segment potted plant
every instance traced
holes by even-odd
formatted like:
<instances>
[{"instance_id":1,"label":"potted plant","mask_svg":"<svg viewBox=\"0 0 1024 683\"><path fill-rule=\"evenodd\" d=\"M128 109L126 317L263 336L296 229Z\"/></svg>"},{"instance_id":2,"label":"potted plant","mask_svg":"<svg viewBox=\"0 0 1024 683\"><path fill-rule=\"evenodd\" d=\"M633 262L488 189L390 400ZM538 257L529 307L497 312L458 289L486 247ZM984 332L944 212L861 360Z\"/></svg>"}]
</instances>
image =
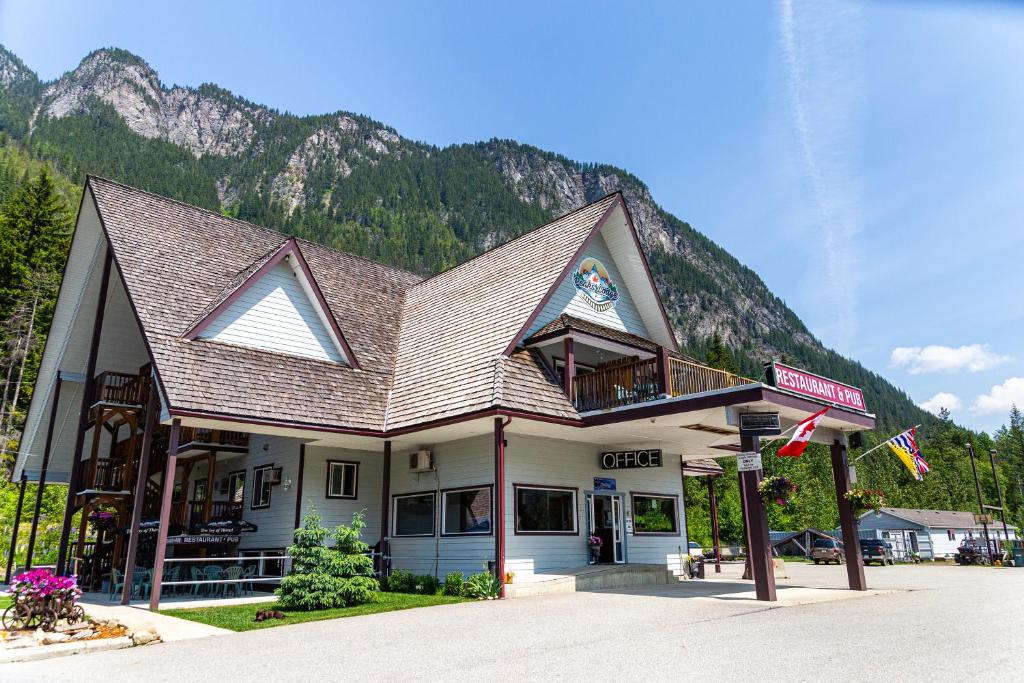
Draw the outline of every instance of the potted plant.
<instances>
[{"instance_id":1,"label":"potted plant","mask_svg":"<svg viewBox=\"0 0 1024 683\"><path fill-rule=\"evenodd\" d=\"M884 494L881 490L861 488L857 487L852 489L846 493L844 497L849 503L855 518L868 509L872 509L877 515L885 504Z\"/></svg>"},{"instance_id":2,"label":"potted plant","mask_svg":"<svg viewBox=\"0 0 1024 683\"><path fill-rule=\"evenodd\" d=\"M590 554L590 564L597 564L600 560L600 555L603 542L601 538L592 534L588 538L588 546Z\"/></svg>"},{"instance_id":3,"label":"potted plant","mask_svg":"<svg viewBox=\"0 0 1024 683\"><path fill-rule=\"evenodd\" d=\"M764 478L758 485L758 491L764 501L772 501L781 506L785 506L789 504L793 493L797 491L797 485L786 477L779 475L772 475Z\"/></svg>"},{"instance_id":4,"label":"potted plant","mask_svg":"<svg viewBox=\"0 0 1024 683\"><path fill-rule=\"evenodd\" d=\"M102 508L98 508L89 513L88 520L90 526L95 532L99 533L107 530L116 528L117 524L117 516L115 512Z\"/></svg>"},{"instance_id":5,"label":"potted plant","mask_svg":"<svg viewBox=\"0 0 1024 683\"><path fill-rule=\"evenodd\" d=\"M81 591L74 576L56 576L50 569L33 569L14 576L8 590L14 602L3 612L2 622L5 629L14 630L32 628L39 625L44 631L52 631L59 619L65 619L71 624L84 619L84 610L76 603L81 595Z\"/></svg>"}]
</instances>

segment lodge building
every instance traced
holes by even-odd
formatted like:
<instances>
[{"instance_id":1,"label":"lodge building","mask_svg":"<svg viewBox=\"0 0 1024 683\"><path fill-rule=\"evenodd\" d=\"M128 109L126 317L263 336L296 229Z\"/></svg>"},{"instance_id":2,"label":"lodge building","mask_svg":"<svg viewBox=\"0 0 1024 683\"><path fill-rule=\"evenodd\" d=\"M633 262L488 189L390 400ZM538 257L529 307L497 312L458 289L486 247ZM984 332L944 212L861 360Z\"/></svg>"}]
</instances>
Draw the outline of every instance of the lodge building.
<instances>
[{"instance_id":1,"label":"lodge building","mask_svg":"<svg viewBox=\"0 0 1024 683\"><path fill-rule=\"evenodd\" d=\"M679 574L687 546L683 476L702 472L709 460L758 450L758 438L738 433L741 413L774 412L786 428L829 404L817 397L707 367L680 352L623 198L615 193L430 278L416 275L96 177L89 177L13 476L69 487L58 569L76 571L93 589L136 565L155 567L154 606L174 558L223 556L280 557L305 513L314 508L333 526L365 510L365 539L379 551L381 567L433 574L489 569L513 585L539 573L599 563L653 566ZM742 473L747 532L759 597L774 596L764 508L754 490L760 471ZM848 433L873 428L875 418L863 410L833 402L814 439L831 444L839 494L845 482L845 446ZM101 529L86 522L92 510L114 510L117 524ZM282 572L280 559L260 561L260 577ZM603 539L596 559L587 546L591 535ZM71 525L74 510L83 510L81 525Z\"/></svg>"}]
</instances>

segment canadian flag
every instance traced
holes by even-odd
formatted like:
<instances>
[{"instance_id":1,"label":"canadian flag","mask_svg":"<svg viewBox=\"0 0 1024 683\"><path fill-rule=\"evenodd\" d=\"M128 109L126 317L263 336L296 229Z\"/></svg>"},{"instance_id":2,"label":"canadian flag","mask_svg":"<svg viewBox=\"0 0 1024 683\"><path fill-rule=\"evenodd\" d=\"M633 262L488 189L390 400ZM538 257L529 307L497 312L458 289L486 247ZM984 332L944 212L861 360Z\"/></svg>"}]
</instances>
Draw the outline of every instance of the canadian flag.
<instances>
[{"instance_id":1,"label":"canadian flag","mask_svg":"<svg viewBox=\"0 0 1024 683\"><path fill-rule=\"evenodd\" d=\"M812 436L814 431L818 424L830 408L825 408L802 421L798 424L790 441L777 451L777 456L790 456L797 457L801 456Z\"/></svg>"}]
</instances>

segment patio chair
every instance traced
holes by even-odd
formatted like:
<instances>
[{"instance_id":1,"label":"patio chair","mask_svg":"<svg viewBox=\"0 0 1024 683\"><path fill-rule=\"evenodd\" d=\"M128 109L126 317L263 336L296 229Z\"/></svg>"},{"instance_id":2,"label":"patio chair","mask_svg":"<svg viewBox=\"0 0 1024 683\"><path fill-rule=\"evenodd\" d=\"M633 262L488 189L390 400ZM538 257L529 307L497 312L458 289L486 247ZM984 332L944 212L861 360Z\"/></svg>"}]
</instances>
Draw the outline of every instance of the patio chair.
<instances>
[{"instance_id":1,"label":"patio chair","mask_svg":"<svg viewBox=\"0 0 1024 683\"><path fill-rule=\"evenodd\" d=\"M223 578L234 582L230 583L221 584L224 597L227 597L228 591L232 591L237 596L241 596L242 592L242 584L241 579L245 570L240 566L236 565L227 567L223 572Z\"/></svg>"},{"instance_id":2,"label":"patio chair","mask_svg":"<svg viewBox=\"0 0 1024 683\"><path fill-rule=\"evenodd\" d=\"M257 567L255 564L250 564L244 568L242 575L243 581L243 590L250 594L250 595L254 593L254 582L251 580L256 577Z\"/></svg>"},{"instance_id":3,"label":"patio chair","mask_svg":"<svg viewBox=\"0 0 1024 683\"><path fill-rule=\"evenodd\" d=\"M162 578L162 583L175 582L179 581L179 579L181 572L181 565L177 564L164 567ZM162 594L178 594L181 586L177 585L172 585L162 589Z\"/></svg>"},{"instance_id":4,"label":"patio chair","mask_svg":"<svg viewBox=\"0 0 1024 683\"><path fill-rule=\"evenodd\" d=\"M123 591L124 585L124 574L116 568L112 568L110 584L111 588L110 593L110 600L114 601L119 594Z\"/></svg>"},{"instance_id":5,"label":"patio chair","mask_svg":"<svg viewBox=\"0 0 1024 683\"><path fill-rule=\"evenodd\" d=\"M197 565L192 565L190 569L191 579L194 582L200 581L204 579L203 571ZM192 583L190 587L190 592L191 596L198 597L206 586L198 583Z\"/></svg>"},{"instance_id":6,"label":"patio chair","mask_svg":"<svg viewBox=\"0 0 1024 683\"><path fill-rule=\"evenodd\" d=\"M217 564L205 567L202 571L203 579L208 581L215 580L219 580L223 578L223 568ZM217 595L221 590L223 584L206 584L209 590L208 593L211 597Z\"/></svg>"},{"instance_id":7,"label":"patio chair","mask_svg":"<svg viewBox=\"0 0 1024 683\"><path fill-rule=\"evenodd\" d=\"M133 594L137 592L142 599L147 599L151 592L154 574L153 569L145 569L138 566L133 573Z\"/></svg>"}]
</instances>

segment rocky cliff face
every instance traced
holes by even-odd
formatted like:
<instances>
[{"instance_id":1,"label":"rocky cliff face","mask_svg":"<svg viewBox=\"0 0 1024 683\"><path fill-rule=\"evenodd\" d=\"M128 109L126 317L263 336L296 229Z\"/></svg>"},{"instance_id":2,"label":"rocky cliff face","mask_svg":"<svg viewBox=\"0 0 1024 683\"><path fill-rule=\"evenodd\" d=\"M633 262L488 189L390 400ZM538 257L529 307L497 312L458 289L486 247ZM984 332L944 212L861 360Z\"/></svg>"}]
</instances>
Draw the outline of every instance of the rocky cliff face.
<instances>
[{"instance_id":1,"label":"rocky cliff face","mask_svg":"<svg viewBox=\"0 0 1024 683\"><path fill-rule=\"evenodd\" d=\"M99 50L86 57L77 68L46 87L32 118L33 122L40 117L60 118L87 113L96 99L110 105L133 132L147 138L166 140L185 148L197 157L205 154L226 155L249 152L259 126L269 124L275 115L265 108L249 105L215 88L165 88L154 71L141 59L119 50Z\"/></svg>"}]
</instances>

